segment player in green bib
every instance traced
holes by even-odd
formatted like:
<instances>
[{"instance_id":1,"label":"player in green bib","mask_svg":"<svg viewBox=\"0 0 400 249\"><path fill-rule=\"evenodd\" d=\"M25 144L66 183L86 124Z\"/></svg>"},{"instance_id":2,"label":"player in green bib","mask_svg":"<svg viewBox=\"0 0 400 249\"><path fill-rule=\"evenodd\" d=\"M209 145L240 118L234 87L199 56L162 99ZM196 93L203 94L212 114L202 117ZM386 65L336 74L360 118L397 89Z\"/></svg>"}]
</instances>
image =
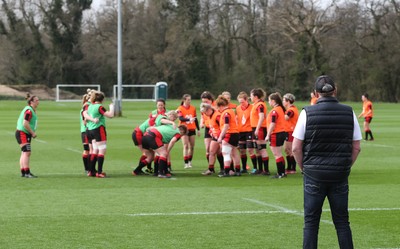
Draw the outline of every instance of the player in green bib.
<instances>
[{"instance_id":1,"label":"player in green bib","mask_svg":"<svg viewBox=\"0 0 400 249\"><path fill-rule=\"evenodd\" d=\"M21 176L28 178L35 178L37 177L30 172L31 138L36 138L37 118L36 110L39 104L39 98L35 96L31 96L28 92L26 99L28 104L20 113L17 123L16 132L16 139L21 148L20 165Z\"/></svg>"},{"instance_id":2,"label":"player in green bib","mask_svg":"<svg viewBox=\"0 0 400 249\"><path fill-rule=\"evenodd\" d=\"M153 173L149 170L151 163L146 162L146 156L143 149L142 145L142 141L143 135L147 130L149 128L153 126L168 125L172 125L174 129L176 126L175 121L178 117L177 112L172 110L167 113L166 116L162 115L158 115L154 118L150 118L137 127L135 129L132 134L132 139L135 145L138 146L142 153L142 155L139 160L139 164L132 173L134 176L138 175L142 175L148 173ZM146 173L141 170L147 165L147 169ZM155 161L155 168L158 160L157 155L154 161Z\"/></svg>"},{"instance_id":3,"label":"player in green bib","mask_svg":"<svg viewBox=\"0 0 400 249\"><path fill-rule=\"evenodd\" d=\"M146 162L150 162L154 159L154 154L157 153L159 157L159 161L158 178L169 178L172 176L168 171L168 159L170 152L174 145L182 136L187 134L187 127L184 125L180 125L177 129L170 125L160 125L162 126L153 127L149 128L147 132L143 136L142 144L146 157Z\"/></svg>"},{"instance_id":4,"label":"player in green bib","mask_svg":"<svg viewBox=\"0 0 400 249\"><path fill-rule=\"evenodd\" d=\"M114 117L114 107L112 103L109 106L110 110L108 112L102 104L105 97L104 93L98 91L94 91L91 95L90 101L91 103L88 108L87 112L84 112L84 117L88 120L87 124L88 134L88 138L92 145L93 151L90 158L89 171L88 176L95 176L98 178L105 178L106 176L105 172L103 172L103 168L105 153L106 155L107 139L106 126L105 117L111 118ZM98 167L96 172L96 162Z\"/></svg>"},{"instance_id":5,"label":"player in green bib","mask_svg":"<svg viewBox=\"0 0 400 249\"><path fill-rule=\"evenodd\" d=\"M85 117L84 113L87 112L88 108L90 104L90 93L89 93L82 95L82 108L80 111L80 125L81 139L83 146L82 158L86 174L90 173L89 172L89 168L90 156L92 149L91 143L89 143L89 140L87 134L87 124L88 120Z\"/></svg>"},{"instance_id":6,"label":"player in green bib","mask_svg":"<svg viewBox=\"0 0 400 249\"><path fill-rule=\"evenodd\" d=\"M159 115L167 115L165 114L169 111L166 108L166 103L164 99L162 98L160 98L156 100L156 109L151 112L149 116L149 118L155 118Z\"/></svg>"}]
</instances>

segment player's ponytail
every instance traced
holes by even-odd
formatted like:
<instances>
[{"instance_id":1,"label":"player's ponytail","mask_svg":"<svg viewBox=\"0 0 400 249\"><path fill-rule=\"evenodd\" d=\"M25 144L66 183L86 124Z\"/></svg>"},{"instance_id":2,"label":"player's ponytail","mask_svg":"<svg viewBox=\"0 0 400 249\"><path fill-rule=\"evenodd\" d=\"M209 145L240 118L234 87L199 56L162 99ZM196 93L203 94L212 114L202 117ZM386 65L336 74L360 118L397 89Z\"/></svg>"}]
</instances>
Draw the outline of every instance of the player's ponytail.
<instances>
[{"instance_id":1,"label":"player's ponytail","mask_svg":"<svg viewBox=\"0 0 400 249\"><path fill-rule=\"evenodd\" d=\"M36 96L34 95L32 95L28 92L26 95L25 99L27 100L27 104L30 105L30 104L34 99Z\"/></svg>"}]
</instances>

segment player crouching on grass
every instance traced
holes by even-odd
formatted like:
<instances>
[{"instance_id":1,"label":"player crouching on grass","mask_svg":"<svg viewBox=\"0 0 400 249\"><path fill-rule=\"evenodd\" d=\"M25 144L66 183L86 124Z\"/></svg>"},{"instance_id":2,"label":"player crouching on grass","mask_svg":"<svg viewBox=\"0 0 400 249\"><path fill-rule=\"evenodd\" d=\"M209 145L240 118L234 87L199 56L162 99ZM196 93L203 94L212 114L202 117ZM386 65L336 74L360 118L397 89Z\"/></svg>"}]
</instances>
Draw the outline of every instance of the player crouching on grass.
<instances>
[{"instance_id":1,"label":"player crouching on grass","mask_svg":"<svg viewBox=\"0 0 400 249\"><path fill-rule=\"evenodd\" d=\"M111 118L114 117L114 105L111 103L109 106L110 110L108 112L102 104L105 97L104 93L97 91L91 94L90 102L92 103L89 107L87 113L84 113L85 117L88 121L87 123L88 131L88 137L92 144L93 149L93 153L90 159L90 171L87 176L95 176L99 178L104 178L107 176L103 171L104 158L106 153L106 147L107 135L106 130L105 117ZM97 173L95 166L97 161L98 166Z\"/></svg>"},{"instance_id":2,"label":"player crouching on grass","mask_svg":"<svg viewBox=\"0 0 400 249\"><path fill-rule=\"evenodd\" d=\"M139 160L138 166L133 170L132 175L136 176L139 175L145 175L150 172L143 172L142 169L146 166L148 167L151 163L146 162L146 156L143 149L142 142L143 135L147 129L153 126L168 125L172 125L175 130L176 128L175 120L178 118L176 111L170 111L165 115L167 116L159 114L155 117L151 117L144 121L140 126L136 127L132 134L132 139L134 143L140 150L142 154ZM158 156L157 155L154 160L155 162L154 168L158 168ZM154 172L154 173L158 175L158 172Z\"/></svg>"},{"instance_id":3,"label":"player crouching on grass","mask_svg":"<svg viewBox=\"0 0 400 249\"><path fill-rule=\"evenodd\" d=\"M171 125L161 125L161 126L149 128L147 132L143 135L142 144L143 150L146 156L147 163L151 162L154 157L154 153L157 153L159 157L158 167L158 178L170 178L171 174L168 171L168 159L170 152L174 145L182 136L187 134L187 128L185 125L181 125L177 128L175 128ZM155 172L157 172L156 169L155 167Z\"/></svg>"}]
</instances>

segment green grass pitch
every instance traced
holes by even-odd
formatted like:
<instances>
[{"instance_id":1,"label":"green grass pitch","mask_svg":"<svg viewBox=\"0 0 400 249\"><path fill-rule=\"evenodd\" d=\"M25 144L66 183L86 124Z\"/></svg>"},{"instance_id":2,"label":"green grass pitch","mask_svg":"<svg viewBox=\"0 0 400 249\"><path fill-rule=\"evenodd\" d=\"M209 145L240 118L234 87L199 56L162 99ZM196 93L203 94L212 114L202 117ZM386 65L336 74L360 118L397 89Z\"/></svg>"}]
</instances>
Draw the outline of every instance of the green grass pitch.
<instances>
[{"instance_id":1,"label":"green grass pitch","mask_svg":"<svg viewBox=\"0 0 400 249\"><path fill-rule=\"evenodd\" d=\"M105 179L89 178L84 175L81 156L82 148L79 129L79 103L58 103L50 101L41 101L38 110L38 137L32 143L31 170L40 177L36 179L21 178L19 172L19 160L20 150L14 138L17 117L27 102L21 101L0 101L1 118L0 123L0 248L278 248L302 248L303 211L302 174L290 175L285 179L275 180L266 177L245 175L241 177L221 178L214 176L204 177L200 173L207 168L202 136L197 138L192 169L183 170L182 145L178 142L172 152L172 166L175 174L172 179L160 179L149 176L133 177L131 172L139 157L139 150L132 145L131 134L133 128L145 120L149 112L155 108L155 102L123 102L123 117L107 120L108 142L104 170L110 177ZM355 248L400 248L400 161L399 156L400 136L398 104L375 103L375 116L371 125L375 138L374 142L362 142L362 151L352 171L350 178L350 218ZM326 201L320 226L319 243L320 248L338 248L336 235ZM178 106L179 100L169 100L166 108L173 109ZM358 115L361 110L361 103L350 103ZM270 150L270 169L275 173L276 167ZM199 107L199 100L194 100L192 104ZM299 108L305 104L300 102Z\"/></svg>"}]
</instances>

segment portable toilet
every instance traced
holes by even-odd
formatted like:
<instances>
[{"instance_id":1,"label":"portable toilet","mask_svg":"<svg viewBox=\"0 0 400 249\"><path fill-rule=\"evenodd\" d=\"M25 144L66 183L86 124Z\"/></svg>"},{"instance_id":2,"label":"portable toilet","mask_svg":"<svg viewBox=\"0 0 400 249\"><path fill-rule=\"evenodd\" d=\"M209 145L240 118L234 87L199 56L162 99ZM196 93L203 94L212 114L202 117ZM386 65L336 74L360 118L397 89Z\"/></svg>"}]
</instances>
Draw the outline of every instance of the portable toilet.
<instances>
[{"instance_id":1,"label":"portable toilet","mask_svg":"<svg viewBox=\"0 0 400 249\"><path fill-rule=\"evenodd\" d=\"M157 82L155 86L155 98L156 100L160 98L167 100L168 92L168 84L165 82Z\"/></svg>"}]
</instances>

